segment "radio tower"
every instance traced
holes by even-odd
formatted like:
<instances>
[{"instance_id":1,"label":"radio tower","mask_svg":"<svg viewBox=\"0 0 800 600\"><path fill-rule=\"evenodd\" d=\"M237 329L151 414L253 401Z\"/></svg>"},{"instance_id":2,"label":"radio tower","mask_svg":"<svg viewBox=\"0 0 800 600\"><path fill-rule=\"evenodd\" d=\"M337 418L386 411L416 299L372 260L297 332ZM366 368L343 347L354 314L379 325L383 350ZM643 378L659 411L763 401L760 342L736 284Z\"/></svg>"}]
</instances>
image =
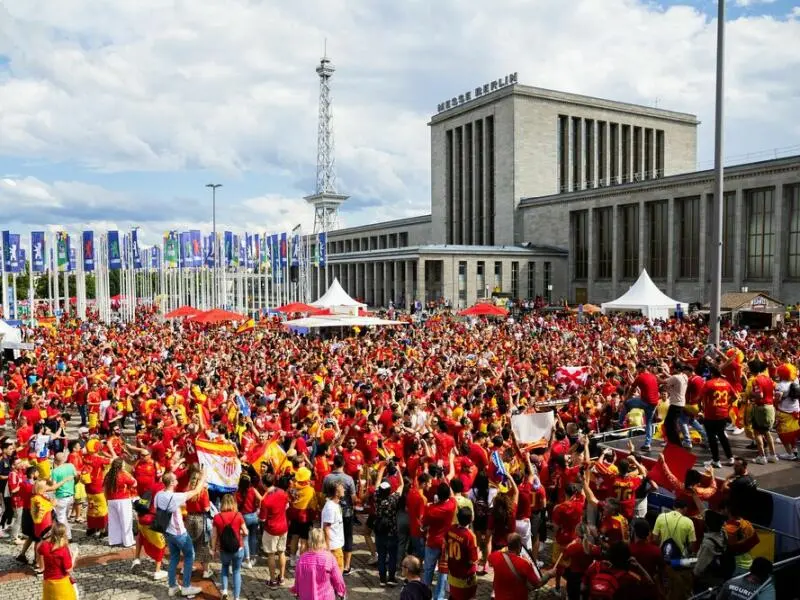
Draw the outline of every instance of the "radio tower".
<instances>
[{"instance_id":1,"label":"radio tower","mask_svg":"<svg viewBox=\"0 0 800 600\"><path fill-rule=\"evenodd\" d=\"M316 69L320 81L318 125L316 181L316 190L314 194L304 199L315 208L314 229L315 234L331 231L338 228L338 207L349 197L336 193L336 182L333 133L332 122L330 82L335 69L326 52Z\"/></svg>"},{"instance_id":2,"label":"radio tower","mask_svg":"<svg viewBox=\"0 0 800 600\"><path fill-rule=\"evenodd\" d=\"M314 194L304 199L315 208L314 222L314 234L326 233L338 229L338 208L349 196L336 193L336 185L333 132L332 127L332 121L330 83L335 67L329 58L325 47L324 55L316 69L320 81L319 92L319 103L316 180L316 190ZM326 259L324 283L327 290L328 282L328 267Z\"/></svg>"}]
</instances>

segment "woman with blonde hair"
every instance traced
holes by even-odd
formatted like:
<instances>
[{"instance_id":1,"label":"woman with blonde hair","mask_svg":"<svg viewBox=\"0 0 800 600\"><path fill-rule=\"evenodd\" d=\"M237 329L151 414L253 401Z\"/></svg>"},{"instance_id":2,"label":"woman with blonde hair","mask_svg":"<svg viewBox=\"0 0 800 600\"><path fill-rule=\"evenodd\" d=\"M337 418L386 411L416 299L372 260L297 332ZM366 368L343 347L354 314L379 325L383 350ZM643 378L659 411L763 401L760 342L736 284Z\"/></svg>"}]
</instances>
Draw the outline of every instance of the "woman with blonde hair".
<instances>
[{"instance_id":1,"label":"woman with blonde hair","mask_svg":"<svg viewBox=\"0 0 800 600\"><path fill-rule=\"evenodd\" d=\"M75 558L68 544L66 527L62 523L55 522L52 526L49 539L42 542L39 547L38 552L44 564L43 580L43 591L42 600L78 600L71 575Z\"/></svg>"},{"instance_id":2,"label":"woman with blonde hair","mask_svg":"<svg viewBox=\"0 0 800 600\"><path fill-rule=\"evenodd\" d=\"M335 558L327 549L326 537L322 529L314 528L309 532L308 551L301 555L295 568L295 583L289 591L301 600L333 600L337 597L344 597L346 593L346 588L341 571Z\"/></svg>"},{"instance_id":3,"label":"woman with blonde hair","mask_svg":"<svg viewBox=\"0 0 800 600\"><path fill-rule=\"evenodd\" d=\"M220 512L213 518L211 546L215 555L219 555L222 567L221 572L222 599L227 600L229 572L232 568L233 582L233 600L239 600L241 585L241 568L245 553L245 545L249 531L242 514L238 511L235 497L231 494L227 494L222 498Z\"/></svg>"}]
</instances>

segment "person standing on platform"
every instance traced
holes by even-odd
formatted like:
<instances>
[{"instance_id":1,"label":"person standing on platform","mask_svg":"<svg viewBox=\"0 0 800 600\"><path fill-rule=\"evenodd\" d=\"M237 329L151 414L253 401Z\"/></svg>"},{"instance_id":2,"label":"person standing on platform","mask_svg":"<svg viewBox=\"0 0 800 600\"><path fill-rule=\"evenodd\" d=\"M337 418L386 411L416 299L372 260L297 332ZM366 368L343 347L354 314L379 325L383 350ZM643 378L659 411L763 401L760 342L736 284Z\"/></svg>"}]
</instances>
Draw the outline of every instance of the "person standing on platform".
<instances>
[{"instance_id":1,"label":"person standing on platform","mask_svg":"<svg viewBox=\"0 0 800 600\"><path fill-rule=\"evenodd\" d=\"M677 362L673 367L673 373L659 381L664 385L669 402L669 406L663 427L666 440L671 443L677 445L681 444L688 449L692 449L691 437L681 440L681 431L680 420L686 404L686 396L689 380L687 372L691 372L691 367Z\"/></svg>"},{"instance_id":2,"label":"person standing on platform","mask_svg":"<svg viewBox=\"0 0 800 600\"><path fill-rule=\"evenodd\" d=\"M630 410L638 408L643 410L646 419L645 440L640 449L645 452L650 451L654 428L654 421L655 411L660 399L658 380L655 375L648 370L646 364L640 363L636 365L636 377L631 381L630 391L638 390L638 396L633 396L623 403L620 409L619 417L620 425L624 422L625 417Z\"/></svg>"},{"instance_id":3,"label":"person standing on platform","mask_svg":"<svg viewBox=\"0 0 800 600\"><path fill-rule=\"evenodd\" d=\"M725 432L730 408L737 395L734 389L726 379L722 378L718 369L710 366L711 377L706 383L703 390L703 404L704 424L708 437L712 459L709 464L715 468L720 468L719 444L721 445L726 457L726 466L732 466L734 461L729 441Z\"/></svg>"}]
</instances>

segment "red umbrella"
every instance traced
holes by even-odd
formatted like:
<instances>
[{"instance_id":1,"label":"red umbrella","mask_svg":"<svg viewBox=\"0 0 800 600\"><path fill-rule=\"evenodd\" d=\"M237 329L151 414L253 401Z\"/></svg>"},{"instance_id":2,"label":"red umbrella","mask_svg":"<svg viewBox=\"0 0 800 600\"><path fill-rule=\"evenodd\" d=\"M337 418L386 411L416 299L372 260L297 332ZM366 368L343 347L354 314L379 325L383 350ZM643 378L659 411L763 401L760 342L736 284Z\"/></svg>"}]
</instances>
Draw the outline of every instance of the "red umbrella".
<instances>
[{"instance_id":1,"label":"red umbrella","mask_svg":"<svg viewBox=\"0 0 800 600\"><path fill-rule=\"evenodd\" d=\"M321 314L322 309L303 303L298 302L294 302L282 306L275 309L279 312L290 314L291 313L307 313L311 315Z\"/></svg>"},{"instance_id":2,"label":"red umbrella","mask_svg":"<svg viewBox=\"0 0 800 600\"><path fill-rule=\"evenodd\" d=\"M234 321L245 321L246 317L240 314L220 309L212 309L188 318L188 320L196 323L213 324Z\"/></svg>"},{"instance_id":3,"label":"red umbrella","mask_svg":"<svg viewBox=\"0 0 800 600\"><path fill-rule=\"evenodd\" d=\"M184 305L166 314L164 318L173 319L171 318L191 317L199 314L201 311L190 306Z\"/></svg>"},{"instance_id":4,"label":"red umbrella","mask_svg":"<svg viewBox=\"0 0 800 600\"><path fill-rule=\"evenodd\" d=\"M478 303L457 313L462 316L493 316L504 317L508 315L508 311L504 308L495 305L490 303Z\"/></svg>"}]
</instances>

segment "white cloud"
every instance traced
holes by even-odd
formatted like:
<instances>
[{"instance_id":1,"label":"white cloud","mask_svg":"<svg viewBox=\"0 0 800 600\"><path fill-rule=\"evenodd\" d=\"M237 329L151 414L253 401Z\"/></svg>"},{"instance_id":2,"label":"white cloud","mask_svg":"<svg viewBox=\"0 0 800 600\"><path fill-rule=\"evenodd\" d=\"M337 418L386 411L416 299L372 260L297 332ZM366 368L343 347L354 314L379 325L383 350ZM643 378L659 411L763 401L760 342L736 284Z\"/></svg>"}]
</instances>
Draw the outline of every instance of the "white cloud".
<instances>
[{"instance_id":1,"label":"white cloud","mask_svg":"<svg viewBox=\"0 0 800 600\"><path fill-rule=\"evenodd\" d=\"M772 4L777 0L734 0L734 4L741 7L747 7L756 5L761 4Z\"/></svg>"},{"instance_id":2,"label":"white cloud","mask_svg":"<svg viewBox=\"0 0 800 600\"><path fill-rule=\"evenodd\" d=\"M27 160L33 172L50 161L102 172L138 172L145 183L149 172L213 171L221 178L257 177L266 181L263 195L237 202L254 209L265 222L283 223L282 210L290 211L290 222L313 217L300 197L313 191L318 84L314 72L324 37L338 70L334 78L334 120L340 191L350 193L356 209L341 215L346 225L428 211L430 145L426 123L439 99L509 71L519 70L522 83L636 102L697 113L706 125L701 130L701 157L710 157L713 115L715 23L690 6L661 7L639 0L574 0L566 11L562 0L518 0L379 3L368 0L319 0L286 4L253 0L124 0L98 3L87 0L6 0L0 7L0 54L10 58L10 76L0 71L0 155ZM800 131L795 115L800 86L800 15L795 7L793 18L741 17L728 25L727 155L795 144ZM64 203L68 194L93 198L86 211L132 212L171 201L154 189L148 201L95 186L79 192L63 183L39 181L28 193L52 194L50 201ZM206 220L207 205L182 203L186 220ZM162 218L156 210L137 219L141 224ZM267 182L278 178L290 189L271 190ZM740 6L757 0L735 0ZM83 171L76 178L92 178Z\"/></svg>"}]
</instances>

